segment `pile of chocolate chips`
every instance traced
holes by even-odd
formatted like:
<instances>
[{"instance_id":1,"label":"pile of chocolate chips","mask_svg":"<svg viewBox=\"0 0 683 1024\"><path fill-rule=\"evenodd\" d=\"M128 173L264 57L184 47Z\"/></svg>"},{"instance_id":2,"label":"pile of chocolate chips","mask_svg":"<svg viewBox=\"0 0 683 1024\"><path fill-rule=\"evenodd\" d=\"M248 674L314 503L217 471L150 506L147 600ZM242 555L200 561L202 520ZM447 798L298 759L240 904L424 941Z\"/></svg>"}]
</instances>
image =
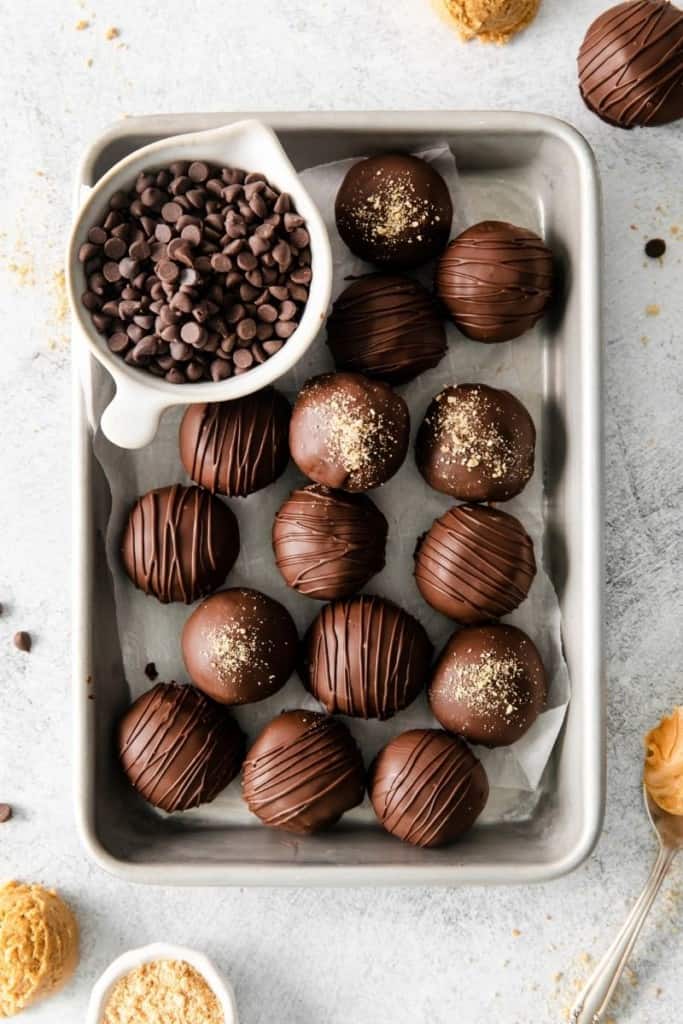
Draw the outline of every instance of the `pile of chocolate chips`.
<instances>
[{"instance_id":1,"label":"pile of chocolate chips","mask_svg":"<svg viewBox=\"0 0 683 1024\"><path fill-rule=\"evenodd\" d=\"M88 285L81 299L96 329L106 337L109 348L128 363L177 384L207 380L219 381L246 371L277 353L296 328L307 300L312 273L309 235L288 194L276 192L262 174L212 166L202 161L174 163L158 172L140 173L131 191L114 193L102 223L91 227L79 253Z\"/></svg>"}]
</instances>

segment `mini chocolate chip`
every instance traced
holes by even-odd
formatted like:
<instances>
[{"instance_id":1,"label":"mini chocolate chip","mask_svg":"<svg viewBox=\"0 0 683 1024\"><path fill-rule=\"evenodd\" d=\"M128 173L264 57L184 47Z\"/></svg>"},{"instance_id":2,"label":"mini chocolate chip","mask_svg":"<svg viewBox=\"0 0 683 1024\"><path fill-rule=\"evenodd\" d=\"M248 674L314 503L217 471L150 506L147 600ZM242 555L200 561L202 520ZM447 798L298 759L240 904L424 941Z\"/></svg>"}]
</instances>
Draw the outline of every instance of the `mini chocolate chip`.
<instances>
[{"instance_id":1,"label":"mini chocolate chip","mask_svg":"<svg viewBox=\"0 0 683 1024\"><path fill-rule=\"evenodd\" d=\"M244 348L242 349L237 349L233 355L233 362L235 366L242 370L245 370L251 367L254 361L252 353L249 349Z\"/></svg>"},{"instance_id":2,"label":"mini chocolate chip","mask_svg":"<svg viewBox=\"0 0 683 1024\"><path fill-rule=\"evenodd\" d=\"M295 322L289 321L278 321L275 325L275 332L278 337L284 340L288 339L294 332L298 326Z\"/></svg>"},{"instance_id":3,"label":"mini chocolate chip","mask_svg":"<svg viewBox=\"0 0 683 1024\"><path fill-rule=\"evenodd\" d=\"M104 243L104 253L109 259L117 261L125 255L127 250L127 246L123 239L116 237L111 237Z\"/></svg>"},{"instance_id":4,"label":"mini chocolate chip","mask_svg":"<svg viewBox=\"0 0 683 1024\"><path fill-rule=\"evenodd\" d=\"M138 271L139 265L136 260L130 257L124 257L118 264L121 276L129 280L135 277Z\"/></svg>"},{"instance_id":5,"label":"mini chocolate chip","mask_svg":"<svg viewBox=\"0 0 683 1024\"><path fill-rule=\"evenodd\" d=\"M207 333L204 327L194 321L189 321L182 326L180 333L182 340L188 344L193 346L200 345L206 339Z\"/></svg>"},{"instance_id":6,"label":"mini chocolate chip","mask_svg":"<svg viewBox=\"0 0 683 1024\"><path fill-rule=\"evenodd\" d=\"M131 244L128 251L130 257L137 261L141 261L150 257L151 252L150 247L148 242L144 240L138 240Z\"/></svg>"},{"instance_id":7,"label":"mini chocolate chip","mask_svg":"<svg viewBox=\"0 0 683 1024\"><path fill-rule=\"evenodd\" d=\"M201 161L194 161L189 166L187 173L192 180L199 183L206 181L210 173L208 165Z\"/></svg>"},{"instance_id":8,"label":"mini chocolate chip","mask_svg":"<svg viewBox=\"0 0 683 1024\"><path fill-rule=\"evenodd\" d=\"M285 241L280 241L272 250L272 256L281 269L286 269L291 262L291 250L289 245Z\"/></svg>"},{"instance_id":9,"label":"mini chocolate chip","mask_svg":"<svg viewBox=\"0 0 683 1024\"><path fill-rule=\"evenodd\" d=\"M140 209L140 213L142 213L142 207L146 207L151 208L160 204L164 198L164 194L160 189L153 187L149 187L142 192L139 203ZM131 202L131 211L133 210L136 204Z\"/></svg>"},{"instance_id":10,"label":"mini chocolate chip","mask_svg":"<svg viewBox=\"0 0 683 1024\"><path fill-rule=\"evenodd\" d=\"M298 214L288 211L284 213L283 220L285 231L289 233L295 230L295 229L304 225L304 219Z\"/></svg>"},{"instance_id":11,"label":"mini chocolate chip","mask_svg":"<svg viewBox=\"0 0 683 1024\"><path fill-rule=\"evenodd\" d=\"M198 382L204 375L204 368L201 362L193 361L187 365L186 371L187 379L191 382Z\"/></svg>"},{"instance_id":12,"label":"mini chocolate chip","mask_svg":"<svg viewBox=\"0 0 683 1024\"><path fill-rule=\"evenodd\" d=\"M263 350L270 356L276 354L283 346L284 342L281 340L267 340L262 343Z\"/></svg>"},{"instance_id":13,"label":"mini chocolate chip","mask_svg":"<svg viewBox=\"0 0 683 1024\"><path fill-rule=\"evenodd\" d=\"M254 320L250 318L247 318L242 320L237 324L236 331L238 338L243 341L247 341L253 339L256 335L256 324Z\"/></svg>"},{"instance_id":14,"label":"mini chocolate chip","mask_svg":"<svg viewBox=\"0 0 683 1024\"><path fill-rule=\"evenodd\" d=\"M116 283L122 276L119 264L111 261L105 263L102 269L102 272L106 280L110 283Z\"/></svg>"},{"instance_id":15,"label":"mini chocolate chip","mask_svg":"<svg viewBox=\"0 0 683 1024\"><path fill-rule=\"evenodd\" d=\"M88 234L88 241L97 246L103 246L107 239L107 232L102 227L94 226L89 229Z\"/></svg>"},{"instance_id":16,"label":"mini chocolate chip","mask_svg":"<svg viewBox=\"0 0 683 1024\"><path fill-rule=\"evenodd\" d=\"M183 208L178 202L172 201L164 204L161 209L161 213L163 220L170 224L174 223L183 215Z\"/></svg>"},{"instance_id":17,"label":"mini chocolate chip","mask_svg":"<svg viewBox=\"0 0 683 1024\"><path fill-rule=\"evenodd\" d=\"M294 302L287 300L280 305L279 316L279 321L291 321L297 312L297 308Z\"/></svg>"},{"instance_id":18,"label":"mini chocolate chip","mask_svg":"<svg viewBox=\"0 0 683 1024\"><path fill-rule=\"evenodd\" d=\"M154 357L157 354L158 346L157 340L154 335L148 335L140 339L133 349L133 355L136 360Z\"/></svg>"},{"instance_id":19,"label":"mini chocolate chip","mask_svg":"<svg viewBox=\"0 0 683 1024\"><path fill-rule=\"evenodd\" d=\"M301 267L292 271L290 275L290 280L294 283L300 285L305 285L309 284L312 278L312 273L310 267Z\"/></svg>"},{"instance_id":20,"label":"mini chocolate chip","mask_svg":"<svg viewBox=\"0 0 683 1024\"><path fill-rule=\"evenodd\" d=\"M282 214L291 210L291 199L288 193L282 192L276 200L273 208L276 214Z\"/></svg>"},{"instance_id":21,"label":"mini chocolate chip","mask_svg":"<svg viewBox=\"0 0 683 1024\"><path fill-rule=\"evenodd\" d=\"M169 382L175 384L181 384L186 383L186 378L183 372L179 368L173 367L167 371L164 378Z\"/></svg>"},{"instance_id":22,"label":"mini chocolate chip","mask_svg":"<svg viewBox=\"0 0 683 1024\"><path fill-rule=\"evenodd\" d=\"M10 805L6 803L0 803L0 823L5 823L12 818L12 809Z\"/></svg>"},{"instance_id":23,"label":"mini chocolate chip","mask_svg":"<svg viewBox=\"0 0 683 1024\"><path fill-rule=\"evenodd\" d=\"M232 268L233 264L229 256L224 253L216 253L211 258L211 265L214 270L221 273L228 273Z\"/></svg>"},{"instance_id":24,"label":"mini chocolate chip","mask_svg":"<svg viewBox=\"0 0 683 1024\"><path fill-rule=\"evenodd\" d=\"M200 228L196 224L188 223L183 226L181 230L181 237L192 245L197 246L201 243L202 235Z\"/></svg>"},{"instance_id":25,"label":"mini chocolate chip","mask_svg":"<svg viewBox=\"0 0 683 1024\"><path fill-rule=\"evenodd\" d=\"M120 353L125 351L129 343L129 339L126 333L120 332L116 332L107 338L107 344L111 351L115 353Z\"/></svg>"},{"instance_id":26,"label":"mini chocolate chip","mask_svg":"<svg viewBox=\"0 0 683 1024\"><path fill-rule=\"evenodd\" d=\"M289 285L289 292L292 299L301 303L306 303L308 296L308 291L304 286L293 284Z\"/></svg>"},{"instance_id":27,"label":"mini chocolate chip","mask_svg":"<svg viewBox=\"0 0 683 1024\"><path fill-rule=\"evenodd\" d=\"M78 253L78 258L81 263L85 263L99 253L100 247L90 242L85 242L80 247Z\"/></svg>"},{"instance_id":28,"label":"mini chocolate chip","mask_svg":"<svg viewBox=\"0 0 683 1024\"><path fill-rule=\"evenodd\" d=\"M13 641L14 645L18 650L26 653L30 652L32 645L31 635L25 631L19 631L14 634Z\"/></svg>"},{"instance_id":29,"label":"mini chocolate chip","mask_svg":"<svg viewBox=\"0 0 683 1024\"><path fill-rule=\"evenodd\" d=\"M217 358L210 363L210 371L211 379L216 382L229 378L232 374L232 368L231 363L223 359Z\"/></svg>"},{"instance_id":30,"label":"mini chocolate chip","mask_svg":"<svg viewBox=\"0 0 683 1024\"><path fill-rule=\"evenodd\" d=\"M156 266L156 272L159 278L164 282L172 282L178 278L179 270L177 264L170 260L166 259L167 260L161 260Z\"/></svg>"},{"instance_id":31,"label":"mini chocolate chip","mask_svg":"<svg viewBox=\"0 0 683 1024\"><path fill-rule=\"evenodd\" d=\"M268 290L272 297L279 301L284 301L289 297L289 293L287 287L277 285L273 285L269 286Z\"/></svg>"},{"instance_id":32,"label":"mini chocolate chip","mask_svg":"<svg viewBox=\"0 0 683 1024\"><path fill-rule=\"evenodd\" d=\"M278 312L276 308L270 304L265 303L259 306L257 310L257 317L264 322L271 324L275 322L278 318Z\"/></svg>"},{"instance_id":33,"label":"mini chocolate chip","mask_svg":"<svg viewBox=\"0 0 683 1024\"><path fill-rule=\"evenodd\" d=\"M645 246L645 252L648 257L653 258L660 258L666 253L666 243L662 238L649 239Z\"/></svg>"}]
</instances>

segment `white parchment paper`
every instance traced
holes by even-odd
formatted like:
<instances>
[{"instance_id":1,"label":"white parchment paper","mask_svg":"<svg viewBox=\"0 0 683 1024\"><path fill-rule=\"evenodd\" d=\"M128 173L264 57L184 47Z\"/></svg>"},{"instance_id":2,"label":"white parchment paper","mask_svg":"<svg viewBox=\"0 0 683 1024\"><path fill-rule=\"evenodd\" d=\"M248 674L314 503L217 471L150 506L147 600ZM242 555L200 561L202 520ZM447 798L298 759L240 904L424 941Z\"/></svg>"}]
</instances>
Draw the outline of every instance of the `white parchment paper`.
<instances>
[{"instance_id":1,"label":"white parchment paper","mask_svg":"<svg viewBox=\"0 0 683 1024\"><path fill-rule=\"evenodd\" d=\"M559 602L543 564L544 530L542 468L544 463L543 408L544 343L542 326L515 342L489 346L468 341L449 325L449 352L437 367L400 389L410 408L413 439L431 398L449 383L480 382L509 389L527 405L538 429L537 470L523 494L503 506L521 519L534 541L539 570L527 601L507 620L528 632L541 652L550 680L548 707L525 737L509 748L492 751L476 748L485 765L493 791L486 818L522 816L529 809L561 727L569 695L569 675L562 655ZM161 679L187 680L180 651L180 633L190 610L180 605L164 606L137 591L123 573L119 555L120 539L128 512L136 497L151 488L187 480L178 456L177 431L182 411L173 410L165 416L156 440L144 450L132 452L115 448L96 430L93 449L105 476L94 497L99 509L112 508L103 527L115 594L116 622L125 674L134 697L149 687L143 667L154 661ZM415 541L453 502L427 486L415 467L412 445L403 467L389 483L370 494L390 522L386 567L365 589L392 599L421 620L438 652L453 631L455 625L424 603L412 576ZM242 551L225 585L249 585L273 595L290 609L302 635L322 605L287 589L275 566L270 540L273 517L290 490L304 481L292 462L282 478L263 492L230 502L240 524ZM483 217L509 219L542 232L542 211L534 206L532 199L494 179L470 189L458 177L454 157L446 145L435 142L434 148L423 154L449 183L455 206L453 235ZM336 234L333 211L335 194L351 160L304 170L302 179L325 218L334 250L334 296L344 288L344 277L373 269L352 256ZM360 744L368 763L390 736L411 727L436 725L424 697L386 723L346 720ZM273 715L285 708L318 706L294 676L282 691L265 701L236 711L250 741ZM276 385L293 401L306 378L333 368L323 331L302 362ZM94 429L114 389L106 372L84 356L84 391ZM247 816L235 783L210 808L210 817ZM434 268L426 268L418 276L429 286ZM367 806L352 815L372 816Z\"/></svg>"}]
</instances>

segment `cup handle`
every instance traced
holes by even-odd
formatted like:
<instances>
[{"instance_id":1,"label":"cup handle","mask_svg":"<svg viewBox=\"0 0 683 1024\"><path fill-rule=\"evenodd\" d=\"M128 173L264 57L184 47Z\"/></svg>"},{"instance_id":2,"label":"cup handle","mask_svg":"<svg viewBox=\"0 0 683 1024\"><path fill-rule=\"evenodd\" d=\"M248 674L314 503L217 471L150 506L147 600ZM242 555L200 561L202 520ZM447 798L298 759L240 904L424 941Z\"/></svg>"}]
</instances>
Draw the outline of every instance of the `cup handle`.
<instances>
[{"instance_id":1,"label":"cup handle","mask_svg":"<svg viewBox=\"0 0 683 1024\"><path fill-rule=\"evenodd\" d=\"M148 386L142 386L127 379L123 380L119 378L116 383L116 394L102 414L100 424L102 432L108 440L119 447L126 449L139 449L150 443L156 435L161 416L170 403L164 395L154 393Z\"/></svg>"}]
</instances>

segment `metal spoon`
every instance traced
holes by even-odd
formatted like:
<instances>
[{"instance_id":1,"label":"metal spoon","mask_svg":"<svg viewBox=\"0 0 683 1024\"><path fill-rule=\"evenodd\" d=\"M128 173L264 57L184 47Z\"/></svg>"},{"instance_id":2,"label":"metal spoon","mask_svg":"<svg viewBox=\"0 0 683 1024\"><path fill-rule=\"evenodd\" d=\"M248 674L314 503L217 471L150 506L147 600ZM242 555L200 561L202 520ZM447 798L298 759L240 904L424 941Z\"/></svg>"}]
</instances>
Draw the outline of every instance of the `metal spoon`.
<instances>
[{"instance_id":1,"label":"metal spoon","mask_svg":"<svg viewBox=\"0 0 683 1024\"><path fill-rule=\"evenodd\" d=\"M645 805L652 826L658 836L660 847L657 859L646 885L621 930L593 972L570 1015L570 1024L601 1024L652 904L677 854L683 847L683 816L669 814L663 810L652 800L644 786Z\"/></svg>"}]
</instances>

